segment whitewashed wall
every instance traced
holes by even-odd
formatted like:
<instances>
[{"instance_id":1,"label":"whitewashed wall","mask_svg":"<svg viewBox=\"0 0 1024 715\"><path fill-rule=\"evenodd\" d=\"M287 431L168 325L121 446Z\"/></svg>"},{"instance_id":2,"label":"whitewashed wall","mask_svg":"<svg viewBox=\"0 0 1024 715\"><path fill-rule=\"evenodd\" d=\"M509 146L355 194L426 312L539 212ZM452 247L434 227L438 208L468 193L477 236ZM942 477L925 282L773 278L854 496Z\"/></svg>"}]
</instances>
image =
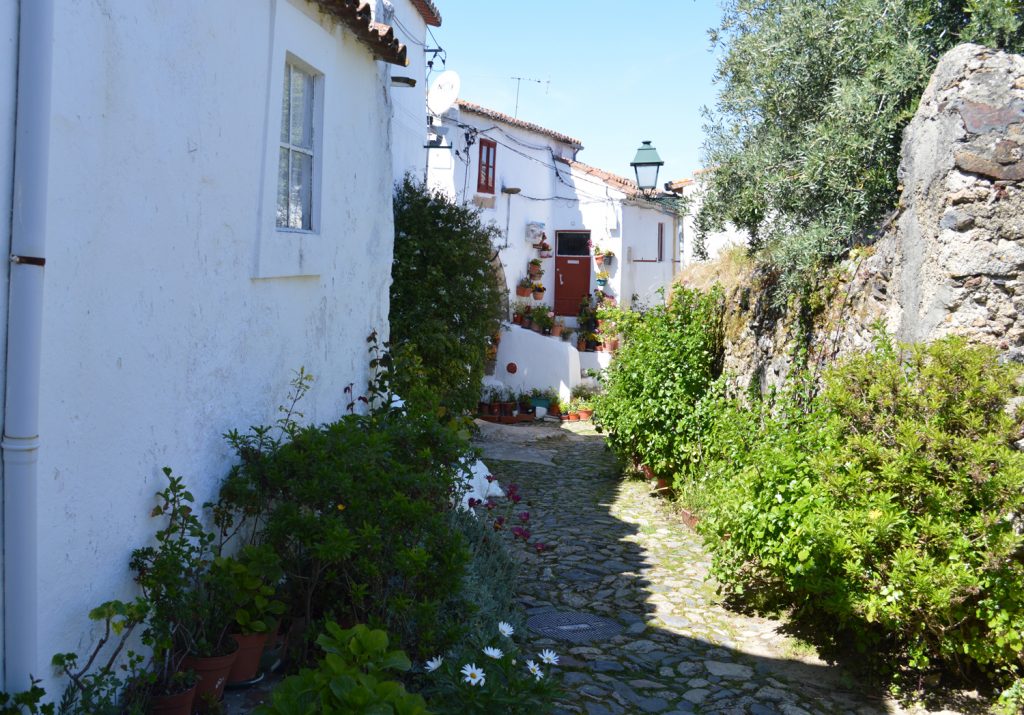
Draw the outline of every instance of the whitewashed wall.
<instances>
[{"instance_id":1,"label":"whitewashed wall","mask_svg":"<svg viewBox=\"0 0 1024 715\"><path fill-rule=\"evenodd\" d=\"M0 245L10 248L10 239L13 179L14 136L15 130L18 35L18 3L9 1L0 4ZM0 263L0 337L6 345L6 318L8 311L8 288L9 262L3 259ZM4 672L4 621L2 613L4 601L2 588L0 588L0 673ZM0 508L0 573L3 573L3 516ZM0 376L6 373L6 350L0 350ZM0 378L0 404L4 404L6 381ZM0 486L3 480L2 464L0 460ZM0 676L0 686L4 682Z\"/></svg>"},{"instance_id":2,"label":"whitewashed wall","mask_svg":"<svg viewBox=\"0 0 1024 715\"><path fill-rule=\"evenodd\" d=\"M213 496L232 459L221 433L275 420L293 370L304 365L318 380L302 406L307 422L328 421L342 414L346 384L362 389L368 378L364 337L373 329L386 330L388 283L392 249L391 164L387 141L390 112L382 97L386 72L351 35L297 0L191 0L173 3L59 1L56 14L40 427L39 498L39 663L34 672L46 676L50 654L88 646L88 610L104 600L133 593L127 562L131 549L149 542L158 523L148 516L166 464L185 477L200 503ZM283 68L289 51L324 74L322 203L320 235L281 235L274 227ZM0 83L5 82L8 64L1 62Z\"/></svg>"},{"instance_id":3,"label":"whitewashed wall","mask_svg":"<svg viewBox=\"0 0 1024 715\"><path fill-rule=\"evenodd\" d=\"M623 205L624 249L617 270L621 271L622 297L626 305L632 305L634 294L642 304L649 305L663 302L663 296L659 291L668 288L678 267L674 261L677 257L676 219L673 215L643 204L631 202ZM664 224L663 250L662 260L658 261L658 223Z\"/></svg>"},{"instance_id":4,"label":"whitewashed wall","mask_svg":"<svg viewBox=\"0 0 1024 715\"><path fill-rule=\"evenodd\" d=\"M393 0L394 18L387 23L392 25L398 38L406 45L409 65L405 67L389 66L390 75L397 77L409 77L416 81L416 87L408 87L398 84L393 85L391 92L392 106L391 140L394 175L398 181L408 172L421 181L425 180L427 127L426 100L427 85L425 48L427 43L427 26L422 16L409 0Z\"/></svg>"},{"instance_id":5,"label":"whitewashed wall","mask_svg":"<svg viewBox=\"0 0 1024 715\"><path fill-rule=\"evenodd\" d=\"M701 207L703 191L701 184L703 173L696 174L695 182L683 188L684 197L689 197L691 201L687 215L684 220L682 231L682 258L683 266L698 260L694 253L694 243L696 236L695 218ZM728 224L723 231L714 232L705 237L705 247L709 261L718 257L721 252L730 247L747 245L749 237L747 233Z\"/></svg>"}]
</instances>

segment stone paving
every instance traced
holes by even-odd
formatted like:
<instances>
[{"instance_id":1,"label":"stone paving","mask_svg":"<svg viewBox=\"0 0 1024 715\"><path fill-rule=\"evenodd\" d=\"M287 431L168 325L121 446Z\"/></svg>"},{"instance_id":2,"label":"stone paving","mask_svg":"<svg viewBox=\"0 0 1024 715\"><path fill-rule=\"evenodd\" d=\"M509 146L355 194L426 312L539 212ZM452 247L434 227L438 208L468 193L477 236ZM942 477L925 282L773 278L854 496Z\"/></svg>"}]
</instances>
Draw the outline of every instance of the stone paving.
<instances>
[{"instance_id":1,"label":"stone paving","mask_svg":"<svg viewBox=\"0 0 1024 715\"><path fill-rule=\"evenodd\" d=\"M930 712L922 708L905 710L882 693L871 692L840 669L820 661L811 648L780 633L781 622L729 612L720 604L714 584L707 578L709 560L699 539L642 480L623 478L602 439L587 423L551 423L505 426L482 423L478 443L487 464L503 485L516 482L529 505L533 537L554 547L538 555L518 548L522 561L519 596L528 618L572 611L604 617L616 623L619 635L575 643L528 633L529 649L552 648L559 653L567 693L557 712L601 715L622 713L796 715ZM586 626L564 626L566 635L585 641ZM966 704L943 713L979 711L981 704L966 697Z\"/></svg>"}]
</instances>

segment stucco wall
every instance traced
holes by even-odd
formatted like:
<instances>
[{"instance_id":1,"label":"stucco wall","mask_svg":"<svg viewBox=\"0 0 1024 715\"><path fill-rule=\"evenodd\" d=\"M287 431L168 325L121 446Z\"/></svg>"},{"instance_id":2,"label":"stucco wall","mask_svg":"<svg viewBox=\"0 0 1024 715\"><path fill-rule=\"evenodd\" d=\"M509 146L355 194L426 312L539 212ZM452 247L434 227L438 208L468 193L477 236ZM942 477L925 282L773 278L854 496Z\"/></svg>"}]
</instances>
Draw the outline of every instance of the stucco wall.
<instances>
[{"instance_id":1,"label":"stucco wall","mask_svg":"<svg viewBox=\"0 0 1024 715\"><path fill-rule=\"evenodd\" d=\"M426 94L428 87L425 52L427 25L410 0L393 0L394 16L390 22L399 38L407 47L408 66L404 68L398 67L388 67L391 75L397 77L408 77L417 81L414 88L395 83L391 92L392 104L392 125L391 138L394 176L399 179L408 171L421 181L425 179L426 157Z\"/></svg>"},{"instance_id":2,"label":"stucco wall","mask_svg":"<svg viewBox=\"0 0 1024 715\"><path fill-rule=\"evenodd\" d=\"M18 2L7 2L0 5L0 243L7 254L10 246L10 241L13 177L14 136L15 129L18 20ZM6 345L5 335L8 298L8 281L9 261L3 260L0 265L0 337ZM4 641L3 590L0 587L0 645ZM3 516L0 508L0 573L3 573ZM0 376L6 373L6 350L0 350ZM4 404L5 381L0 378L0 405ZM0 646L0 674L4 668L4 649ZM0 463L0 484L2 484L2 463ZM0 685L4 679L0 677Z\"/></svg>"},{"instance_id":3,"label":"stucco wall","mask_svg":"<svg viewBox=\"0 0 1024 715\"><path fill-rule=\"evenodd\" d=\"M707 176L706 172L695 173L695 182L683 188L683 195L691 200L687 214L683 222L682 233L682 265L687 265L698 260L694 252L694 245L696 238L696 229L695 220L701 206L703 193L702 182L706 180ZM708 260L714 260L725 250L730 247L747 245L749 237L745 232L728 223L723 230L709 233L704 240L704 247L707 254Z\"/></svg>"},{"instance_id":4,"label":"stucco wall","mask_svg":"<svg viewBox=\"0 0 1024 715\"><path fill-rule=\"evenodd\" d=\"M392 244L391 163L386 141L390 112L383 99L384 70L347 31L323 20L303 2L282 0L160 3L59 1L56 15L50 180L41 393L39 487L39 663L34 672L45 676L52 652L84 649L89 643L87 610L104 600L133 593L127 562L131 548L148 543L157 524L149 515L166 464L185 477L200 504L213 496L232 458L221 434L274 420L293 370L303 366L318 379L301 407L307 422L329 421L343 412L345 385L363 389L367 380L365 337L373 328L386 331L387 295ZM285 236L273 228L283 68L288 51L324 74L321 211L319 235Z\"/></svg>"}]
</instances>

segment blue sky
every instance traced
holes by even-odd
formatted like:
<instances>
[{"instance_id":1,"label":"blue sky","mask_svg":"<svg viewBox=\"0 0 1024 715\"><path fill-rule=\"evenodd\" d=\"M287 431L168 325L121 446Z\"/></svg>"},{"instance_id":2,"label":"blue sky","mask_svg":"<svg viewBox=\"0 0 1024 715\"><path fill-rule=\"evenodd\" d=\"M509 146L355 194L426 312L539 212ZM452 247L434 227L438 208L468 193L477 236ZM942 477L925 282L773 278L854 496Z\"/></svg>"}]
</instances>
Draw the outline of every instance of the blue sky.
<instances>
[{"instance_id":1,"label":"blue sky","mask_svg":"<svg viewBox=\"0 0 1024 715\"><path fill-rule=\"evenodd\" d=\"M701 106L713 104L717 89L711 84L715 63L706 31L721 18L718 0L657 0L642 3L619 0L435 0L444 21L432 34L447 53L447 69L457 70L462 80L461 98L511 115L515 112L516 86L513 76L544 80L545 84L520 82L518 117L580 139L585 147L578 159L606 170L632 177L630 163L641 140L651 139L665 163L658 182L687 177L700 166L702 131Z\"/></svg>"}]
</instances>

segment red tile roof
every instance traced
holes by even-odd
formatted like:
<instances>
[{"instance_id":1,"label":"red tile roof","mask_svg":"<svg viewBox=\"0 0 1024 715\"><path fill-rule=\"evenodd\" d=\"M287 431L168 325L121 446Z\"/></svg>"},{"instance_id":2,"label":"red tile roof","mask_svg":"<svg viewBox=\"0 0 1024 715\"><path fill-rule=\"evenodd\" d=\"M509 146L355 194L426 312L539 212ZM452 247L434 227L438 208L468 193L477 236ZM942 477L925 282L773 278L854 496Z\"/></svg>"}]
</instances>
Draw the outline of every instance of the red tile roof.
<instances>
[{"instance_id":1,"label":"red tile roof","mask_svg":"<svg viewBox=\"0 0 1024 715\"><path fill-rule=\"evenodd\" d=\"M629 196L633 196L640 193L638 185L633 181L626 178L603 170L572 159L562 158L558 158L558 160L581 172L592 176L606 183L612 187L625 193Z\"/></svg>"},{"instance_id":2,"label":"red tile roof","mask_svg":"<svg viewBox=\"0 0 1024 715\"><path fill-rule=\"evenodd\" d=\"M441 26L441 16L437 8L432 0L411 0L414 6L423 18L427 25L437 27Z\"/></svg>"},{"instance_id":3,"label":"red tile roof","mask_svg":"<svg viewBox=\"0 0 1024 715\"><path fill-rule=\"evenodd\" d=\"M542 134L578 148L583 146L580 140L510 116L463 100L458 100L457 104L460 109L519 128Z\"/></svg>"},{"instance_id":4,"label":"red tile roof","mask_svg":"<svg viewBox=\"0 0 1024 715\"><path fill-rule=\"evenodd\" d=\"M388 63L403 66L408 64L406 46L397 39L391 26L373 21L369 3L358 0L314 0L323 10L347 26L375 57Z\"/></svg>"}]
</instances>

